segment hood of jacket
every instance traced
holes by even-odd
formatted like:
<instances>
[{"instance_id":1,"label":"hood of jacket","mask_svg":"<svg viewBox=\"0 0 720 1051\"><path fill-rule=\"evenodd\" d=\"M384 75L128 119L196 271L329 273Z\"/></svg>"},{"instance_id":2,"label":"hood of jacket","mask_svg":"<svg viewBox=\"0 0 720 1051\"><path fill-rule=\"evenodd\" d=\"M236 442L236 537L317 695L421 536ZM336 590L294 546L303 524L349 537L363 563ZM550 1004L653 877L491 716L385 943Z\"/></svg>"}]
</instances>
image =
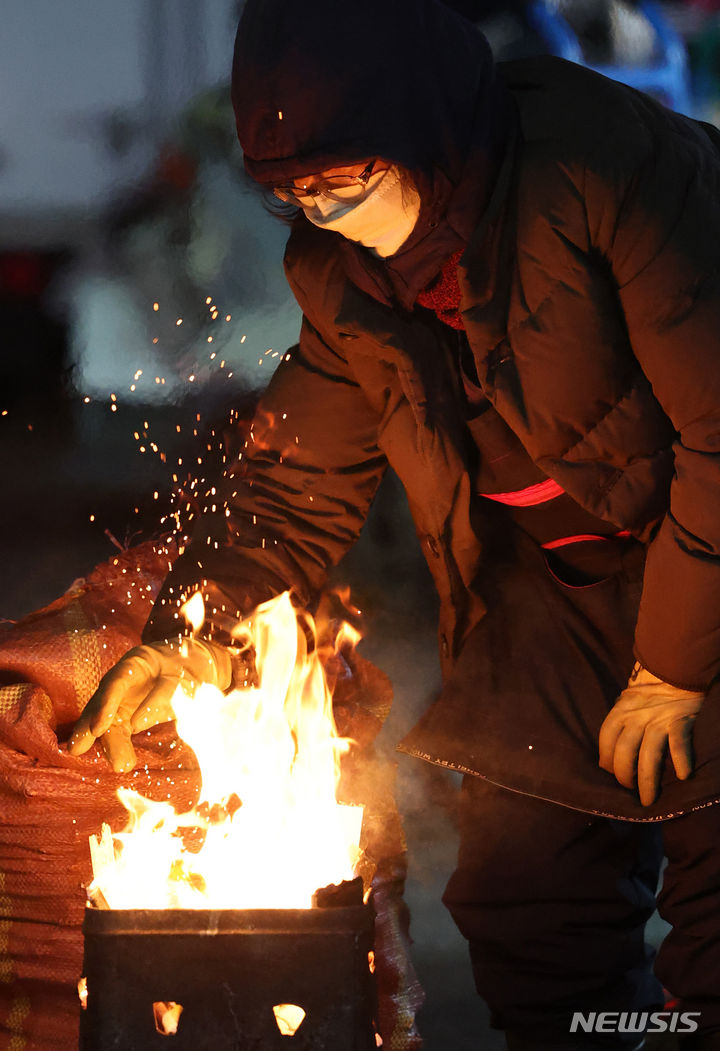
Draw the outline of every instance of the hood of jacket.
<instances>
[{"instance_id":1,"label":"hood of jacket","mask_svg":"<svg viewBox=\"0 0 720 1051\"><path fill-rule=\"evenodd\" d=\"M480 30L439 0L370 0L360 5L339 5L333 0L308 0L299 6L283 0L247 0L237 32L232 75L232 98L246 170L259 183L270 186L336 166L378 157L409 169L423 202L415 229L401 251L382 265L387 295L410 308L418 291L439 271L444 261L466 241L485 205L516 120L509 96L496 76L490 49ZM358 246L347 244L347 252L358 257L348 263L362 285L362 270L373 269L370 255Z\"/></svg>"},{"instance_id":2,"label":"hood of jacket","mask_svg":"<svg viewBox=\"0 0 720 1051\"><path fill-rule=\"evenodd\" d=\"M238 134L249 175L266 185L375 156L396 162L413 171L440 168L454 182L468 153L477 104L494 78L492 58L485 38L473 25L437 0L366 0L361 4L342 5L333 0L310 0L296 5L285 0L247 0L237 32L232 75L232 96Z\"/></svg>"}]
</instances>

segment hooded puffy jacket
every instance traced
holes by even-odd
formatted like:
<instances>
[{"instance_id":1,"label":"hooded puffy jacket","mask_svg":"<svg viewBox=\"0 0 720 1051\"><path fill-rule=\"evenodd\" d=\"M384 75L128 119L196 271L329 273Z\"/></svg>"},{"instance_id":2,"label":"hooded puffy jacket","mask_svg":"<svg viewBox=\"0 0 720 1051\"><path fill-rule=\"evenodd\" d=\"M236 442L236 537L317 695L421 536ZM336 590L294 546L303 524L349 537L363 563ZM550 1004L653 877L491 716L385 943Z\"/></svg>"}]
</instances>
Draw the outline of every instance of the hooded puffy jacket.
<instances>
[{"instance_id":1,"label":"hooded puffy jacket","mask_svg":"<svg viewBox=\"0 0 720 1051\"><path fill-rule=\"evenodd\" d=\"M457 689L457 670L487 612L489 565L481 510L473 493L475 443L465 421L452 332L413 306L415 296L454 250L465 247L459 270L463 320L483 391L542 471L589 511L648 544L635 637L635 655L655 674L681 687L710 689L720 669L720 138L715 129L672 113L644 95L561 60L545 58L508 64L495 77L482 35L435 0L375 2L341 16L328 0L295 9L281 0L248 0L238 35L233 88L239 135L251 176L271 186L290 177L377 155L408 167L422 190L423 206L416 230L396 257L382 264L335 233L316 229L301 215L294 223L285 258L286 274L305 316L299 346L282 361L261 402L248 447L226 474L226 492L170 575L146 630L146 638L167 635L181 597L202 586L216 627L270 594L291 587L307 603L358 533L388 462L404 484L419 536L441 597L440 644L443 672L453 698L407 747L427 758L486 776L508 727L483 748L468 745L468 737L482 732L474 710L495 703L491 673L484 698L468 679ZM495 763L499 782L565 803L623 816L647 816L601 771L589 794L573 790L583 766L568 759L570 773L551 777L552 756L532 774L520 755ZM712 772L651 812L658 817L719 795L714 755L699 755L698 767ZM588 766L600 714L585 722L577 742ZM607 709L630 669L619 666L601 688Z\"/></svg>"}]
</instances>

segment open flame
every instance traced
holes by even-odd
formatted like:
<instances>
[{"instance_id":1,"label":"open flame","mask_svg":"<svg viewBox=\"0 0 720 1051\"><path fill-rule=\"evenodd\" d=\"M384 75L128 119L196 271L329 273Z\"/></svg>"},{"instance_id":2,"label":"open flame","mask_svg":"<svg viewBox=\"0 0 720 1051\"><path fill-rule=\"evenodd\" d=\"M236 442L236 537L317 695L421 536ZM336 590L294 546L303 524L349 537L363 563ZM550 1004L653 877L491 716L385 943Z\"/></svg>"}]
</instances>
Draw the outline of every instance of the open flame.
<instances>
[{"instance_id":1,"label":"open flame","mask_svg":"<svg viewBox=\"0 0 720 1051\"><path fill-rule=\"evenodd\" d=\"M113 834L105 824L100 837L90 837L94 879L88 890L89 900L104 900L110 909L151 908L310 908L315 890L351 878L360 855L359 844L363 808L336 803L340 758L350 742L338 736L333 718L331 697L315 641L307 642L308 616L301 627L287 592L260 606L239 627L238 635L244 649L254 653L257 681L226 694L208 684L200 684L192 695L179 687L172 700L179 734L195 752L202 776L201 798L192 810L180 814L168 803L153 801L128 788L117 792L130 817L126 830ZM196 628L203 620L196 595L186 614Z\"/></svg>"}]
</instances>

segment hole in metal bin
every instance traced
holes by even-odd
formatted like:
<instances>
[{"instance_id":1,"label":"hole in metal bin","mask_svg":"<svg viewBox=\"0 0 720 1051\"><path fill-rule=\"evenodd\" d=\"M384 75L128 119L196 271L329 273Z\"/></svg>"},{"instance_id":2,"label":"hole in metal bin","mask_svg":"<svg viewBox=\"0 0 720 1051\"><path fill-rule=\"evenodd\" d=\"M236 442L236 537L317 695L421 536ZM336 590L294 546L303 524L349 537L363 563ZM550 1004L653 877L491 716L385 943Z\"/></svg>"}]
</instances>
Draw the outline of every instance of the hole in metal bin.
<instances>
[{"instance_id":1,"label":"hole in metal bin","mask_svg":"<svg viewBox=\"0 0 720 1051\"><path fill-rule=\"evenodd\" d=\"M88 992L87 989L87 978L84 976L78 980L77 987L78 995L82 1009L86 1011L87 1007Z\"/></svg>"},{"instance_id":2,"label":"hole in metal bin","mask_svg":"<svg viewBox=\"0 0 720 1051\"><path fill-rule=\"evenodd\" d=\"M273 1006L273 1010L278 1028L280 1032L283 1036L294 1036L307 1014L302 1007L292 1004L279 1004Z\"/></svg>"},{"instance_id":3,"label":"hole in metal bin","mask_svg":"<svg viewBox=\"0 0 720 1051\"><path fill-rule=\"evenodd\" d=\"M183 1006L173 1001L158 1001L153 1003L153 1014L156 1031L163 1035L175 1035L178 1030L180 1016L183 1010Z\"/></svg>"}]
</instances>

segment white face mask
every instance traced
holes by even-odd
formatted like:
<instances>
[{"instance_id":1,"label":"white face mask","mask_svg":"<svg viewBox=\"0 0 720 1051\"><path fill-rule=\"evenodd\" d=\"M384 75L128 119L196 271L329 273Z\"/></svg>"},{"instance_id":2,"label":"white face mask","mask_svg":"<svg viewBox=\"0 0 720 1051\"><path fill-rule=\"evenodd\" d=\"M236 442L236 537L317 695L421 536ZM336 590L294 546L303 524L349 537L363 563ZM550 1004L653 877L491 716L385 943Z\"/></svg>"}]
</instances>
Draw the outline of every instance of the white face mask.
<instances>
[{"instance_id":1,"label":"white face mask","mask_svg":"<svg viewBox=\"0 0 720 1051\"><path fill-rule=\"evenodd\" d=\"M420 210L420 198L415 188L402 182L397 168L393 166L370 177L366 191L360 202L344 202L319 195L303 209L308 219L316 226L338 232L348 239L359 243L369 248L379 257L387 257L395 254L410 235L417 221Z\"/></svg>"}]
</instances>

